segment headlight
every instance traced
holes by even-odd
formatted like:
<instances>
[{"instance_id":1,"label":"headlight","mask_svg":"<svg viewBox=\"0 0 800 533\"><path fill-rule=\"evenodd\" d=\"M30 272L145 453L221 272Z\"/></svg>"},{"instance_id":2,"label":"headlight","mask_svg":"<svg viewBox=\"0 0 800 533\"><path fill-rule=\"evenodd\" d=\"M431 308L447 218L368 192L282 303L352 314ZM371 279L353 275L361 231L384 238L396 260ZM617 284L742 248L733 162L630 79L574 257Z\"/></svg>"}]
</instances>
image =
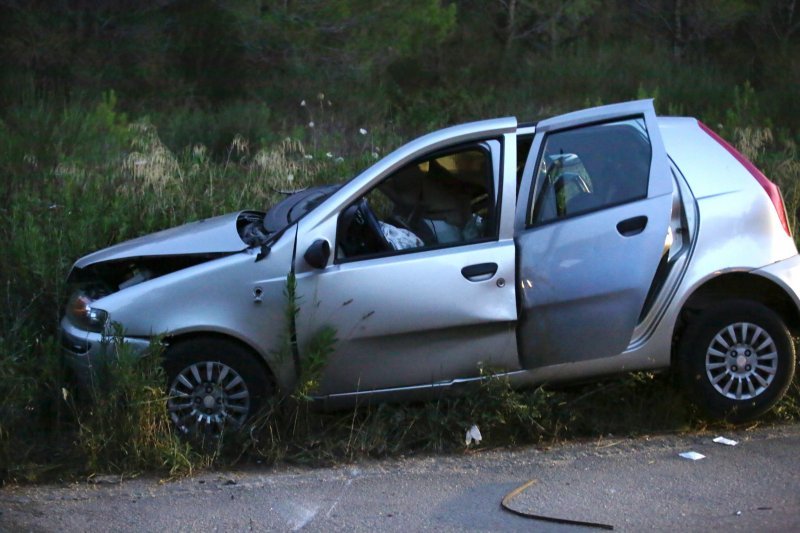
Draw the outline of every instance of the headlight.
<instances>
[{"instance_id":1,"label":"headlight","mask_svg":"<svg viewBox=\"0 0 800 533\"><path fill-rule=\"evenodd\" d=\"M75 326L89 331L98 332L102 332L108 317L108 313L101 309L96 308L91 305L94 301L106 295L97 291L79 290L73 294L68 303L66 311L66 316Z\"/></svg>"}]
</instances>

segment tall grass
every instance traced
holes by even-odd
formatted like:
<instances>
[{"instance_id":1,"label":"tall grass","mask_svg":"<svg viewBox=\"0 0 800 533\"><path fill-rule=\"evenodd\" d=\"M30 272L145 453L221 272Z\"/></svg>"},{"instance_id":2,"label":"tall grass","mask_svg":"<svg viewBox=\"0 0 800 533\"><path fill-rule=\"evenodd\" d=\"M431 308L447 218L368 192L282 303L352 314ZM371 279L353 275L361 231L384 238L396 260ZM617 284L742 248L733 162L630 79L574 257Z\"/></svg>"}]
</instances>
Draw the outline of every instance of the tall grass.
<instances>
[{"instance_id":1,"label":"tall grass","mask_svg":"<svg viewBox=\"0 0 800 533\"><path fill-rule=\"evenodd\" d=\"M399 123L408 131L496 113L513 104L529 116L611 99L608 93L619 90L621 99L660 92L659 104L676 111L685 108L722 127L722 132L782 186L797 235L794 213L800 203L796 136L767 121L759 123L761 97L748 86L728 90L702 86L702 94L721 95L734 104L729 112L711 105L695 110L681 100L681 83L664 90L622 78L606 80L604 92L574 90L571 102L544 92L532 99L518 92L506 103L441 89L429 100L394 100L407 107L394 124L381 121L353 126L352 118L331 112L327 106L299 112L304 122L286 128L288 137L253 127L237 132L233 125L215 138L191 137L190 130L217 119L216 115L177 115L167 143L154 123L170 124L168 116L132 117L120 112L113 92L93 103L76 102L60 107L29 98L1 115L0 129L0 339L0 480L36 479L53 473L83 475L99 472L132 473L150 469L173 474L210 464L244 459L328 461L415 452L464 450L464 430L477 423L488 445L549 441L580 435L678 430L702 423L665 376L640 374L574 389L513 391L505 381L492 379L462 395L414 405L366 405L341 413L317 413L304 401L274 404L224 454L198 455L174 437L163 413L164 384L156 353L136 361L119 345L93 402L82 402L68 384L60 360L56 326L67 295L64 281L73 260L89 252L132 237L189 221L244 208L264 209L282 197L280 192L348 178L399 143ZM773 421L800 417L800 392L795 384L786 400L770 416ZM550 76L569 74L571 67L591 68L578 54L543 72ZM265 121L276 116L256 105Z\"/></svg>"},{"instance_id":2,"label":"tall grass","mask_svg":"<svg viewBox=\"0 0 800 533\"><path fill-rule=\"evenodd\" d=\"M71 399L69 389L62 388L63 397L70 409L77 427L76 453L80 454L89 472L135 473L144 470L162 470L172 475L191 471L195 465L202 464L202 459L189 443L180 439L165 409L166 397L164 390L165 377L161 362L160 341L154 340L149 351L143 356L134 353L122 340L122 331L118 331L110 341L107 357L97 368L91 387L89 401L82 404Z\"/></svg>"}]
</instances>

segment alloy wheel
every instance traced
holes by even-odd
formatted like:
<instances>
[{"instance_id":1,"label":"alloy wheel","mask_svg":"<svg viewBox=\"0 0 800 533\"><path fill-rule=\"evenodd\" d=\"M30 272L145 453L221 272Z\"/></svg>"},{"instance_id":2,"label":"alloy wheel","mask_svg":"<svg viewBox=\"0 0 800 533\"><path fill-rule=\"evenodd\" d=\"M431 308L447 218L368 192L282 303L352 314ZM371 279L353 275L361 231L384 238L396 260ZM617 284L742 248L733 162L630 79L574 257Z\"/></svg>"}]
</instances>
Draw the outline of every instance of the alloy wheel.
<instances>
[{"instance_id":1,"label":"alloy wheel","mask_svg":"<svg viewBox=\"0 0 800 533\"><path fill-rule=\"evenodd\" d=\"M184 434L205 435L219 435L227 427L240 428L249 414L251 398L250 392L243 377L229 366L220 362L203 361L188 365L175 377L170 386L168 402L168 411L173 422Z\"/></svg>"},{"instance_id":2,"label":"alloy wheel","mask_svg":"<svg viewBox=\"0 0 800 533\"><path fill-rule=\"evenodd\" d=\"M778 370L778 352L775 342L768 332L757 325L747 322L738 322L727 326L715 335L707 349L705 363L706 374L713 387L726 398L737 400L750 400L762 394L772 383Z\"/></svg>"}]
</instances>

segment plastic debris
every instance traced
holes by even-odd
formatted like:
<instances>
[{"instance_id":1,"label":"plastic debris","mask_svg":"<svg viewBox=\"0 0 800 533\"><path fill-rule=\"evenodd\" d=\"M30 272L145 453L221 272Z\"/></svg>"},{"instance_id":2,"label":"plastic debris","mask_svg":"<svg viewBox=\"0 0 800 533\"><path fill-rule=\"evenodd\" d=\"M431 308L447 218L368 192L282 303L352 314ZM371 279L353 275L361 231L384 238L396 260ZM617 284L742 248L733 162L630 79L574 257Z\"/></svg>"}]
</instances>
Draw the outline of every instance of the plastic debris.
<instances>
[{"instance_id":1,"label":"plastic debris","mask_svg":"<svg viewBox=\"0 0 800 533\"><path fill-rule=\"evenodd\" d=\"M505 510L509 512L522 517L562 524L590 527L607 530L612 530L615 528L612 525L594 522L590 522L536 514L534 514L516 509L511 506L511 501L526 490L537 483L537 479L532 479L509 493L501 500L501 507Z\"/></svg>"},{"instance_id":2,"label":"plastic debris","mask_svg":"<svg viewBox=\"0 0 800 533\"><path fill-rule=\"evenodd\" d=\"M482 441L482 436L479 429L476 424L472 426L466 433L465 443L468 447L472 443L478 444Z\"/></svg>"},{"instance_id":3,"label":"plastic debris","mask_svg":"<svg viewBox=\"0 0 800 533\"><path fill-rule=\"evenodd\" d=\"M720 436L719 436L715 438L714 437L713 442L726 445L729 446L735 446L739 443L737 441Z\"/></svg>"},{"instance_id":4,"label":"plastic debris","mask_svg":"<svg viewBox=\"0 0 800 533\"><path fill-rule=\"evenodd\" d=\"M702 459L706 457L706 456L694 451L690 451L688 452L684 452L679 454L680 457L694 461Z\"/></svg>"}]
</instances>

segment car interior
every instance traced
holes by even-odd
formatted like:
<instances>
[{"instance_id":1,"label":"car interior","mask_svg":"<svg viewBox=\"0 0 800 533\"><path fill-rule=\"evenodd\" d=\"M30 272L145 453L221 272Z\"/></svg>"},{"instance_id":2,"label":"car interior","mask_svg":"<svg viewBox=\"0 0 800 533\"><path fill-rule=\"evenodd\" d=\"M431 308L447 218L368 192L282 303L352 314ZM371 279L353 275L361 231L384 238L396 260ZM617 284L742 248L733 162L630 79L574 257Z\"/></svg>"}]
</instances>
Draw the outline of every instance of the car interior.
<instances>
[{"instance_id":1,"label":"car interior","mask_svg":"<svg viewBox=\"0 0 800 533\"><path fill-rule=\"evenodd\" d=\"M483 145L472 145L456 150L438 154L410 163L394 173L365 195L349 206L340 214L337 233L337 258L343 259L462 244L482 240L496 234L494 181L490 151Z\"/></svg>"}]
</instances>

